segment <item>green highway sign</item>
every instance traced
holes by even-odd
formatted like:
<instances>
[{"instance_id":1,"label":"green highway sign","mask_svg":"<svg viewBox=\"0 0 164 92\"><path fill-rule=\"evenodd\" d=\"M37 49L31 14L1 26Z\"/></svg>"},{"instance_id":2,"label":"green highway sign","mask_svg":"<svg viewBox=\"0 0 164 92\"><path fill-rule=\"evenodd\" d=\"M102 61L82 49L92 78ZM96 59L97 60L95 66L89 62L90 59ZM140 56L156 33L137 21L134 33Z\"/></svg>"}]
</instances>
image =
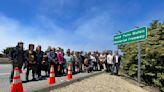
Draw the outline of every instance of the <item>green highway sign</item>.
<instances>
[{"instance_id":1,"label":"green highway sign","mask_svg":"<svg viewBox=\"0 0 164 92\"><path fill-rule=\"evenodd\" d=\"M135 29L131 31L123 33L118 34L114 36L114 44L120 45L121 44L125 44L129 43L142 41L146 40L147 36L147 28L146 27L142 27L142 28Z\"/></svg>"}]
</instances>

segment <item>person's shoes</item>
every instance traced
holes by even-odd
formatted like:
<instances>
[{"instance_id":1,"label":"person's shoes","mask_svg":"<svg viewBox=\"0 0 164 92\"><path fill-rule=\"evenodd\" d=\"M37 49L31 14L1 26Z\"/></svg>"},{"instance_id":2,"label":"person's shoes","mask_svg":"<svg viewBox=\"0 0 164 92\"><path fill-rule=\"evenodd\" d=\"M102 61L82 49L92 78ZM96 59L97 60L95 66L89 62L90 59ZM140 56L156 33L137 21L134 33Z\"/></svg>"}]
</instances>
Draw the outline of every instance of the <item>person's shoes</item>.
<instances>
[{"instance_id":1,"label":"person's shoes","mask_svg":"<svg viewBox=\"0 0 164 92\"><path fill-rule=\"evenodd\" d=\"M8 81L11 83L9 84L11 84L13 80Z\"/></svg>"},{"instance_id":2,"label":"person's shoes","mask_svg":"<svg viewBox=\"0 0 164 92\"><path fill-rule=\"evenodd\" d=\"M29 80L27 76L26 78L26 82L29 82Z\"/></svg>"},{"instance_id":3,"label":"person's shoes","mask_svg":"<svg viewBox=\"0 0 164 92\"><path fill-rule=\"evenodd\" d=\"M37 80L42 80L42 76L39 76Z\"/></svg>"},{"instance_id":4,"label":"person's shoes","mask_svg":"<svg viewBox=\"0 0 164 92\"><path fill-rule=\"evenodd\" d=\"M36 81L36 78L33 78L32 81Z\"/></svg>"},{"instance_id":5,"label":"person's shoes","mask_svg":"<svg viewBox=\"0 0 164 92\"><path fill-rule=\"evenodd\" d=\"M29 82L28 78L27 80L26 78L26 82Z\"/></svg>"},{"instance_id":6,"label":"person's shoes","mask_svg":"<svg viewBox=\"0 0 164 92\"><path fill-rule=\"evenodd\" d=\"M57 77L62 77L58 74L54 75Z\"/></svg>"},{"instance_id":7,"label":"person's shoes","mask_svg":"<svg viewBox=\"0 0 164 92\"><path fill-rule=\"evenodd\" d=\"M46 77L49 77L51 75L47 74Z\"/></svg>"}]
</instances>

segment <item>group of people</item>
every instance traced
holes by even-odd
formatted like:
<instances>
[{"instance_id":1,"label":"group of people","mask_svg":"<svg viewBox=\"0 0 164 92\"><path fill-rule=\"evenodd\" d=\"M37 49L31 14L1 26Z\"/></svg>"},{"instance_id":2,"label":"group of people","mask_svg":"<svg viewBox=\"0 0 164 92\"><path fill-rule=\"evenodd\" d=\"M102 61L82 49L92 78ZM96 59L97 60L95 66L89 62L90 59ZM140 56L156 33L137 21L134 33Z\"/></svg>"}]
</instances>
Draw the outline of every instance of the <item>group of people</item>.
<instances>
[{"instance_id":1,"label":"group of people","mask_svg":"<svg viewBox=\"0 0 164 92\"><path fill-rule=\"evenodd\" d=\"M26 69L26 80L28 83L29 79L29 71L32 70L32 80L39 80L43 78L41 71L44 70L47 77L49 76L50 72L50 66L53 65L54 67L55 76L62 76L66 74L67 74L68 69L68 65L72 64L72 70L73 74L87 71L89 73L93 71L99 71L103 70L104 71L111 72L111 74L118 74L121 58L121 57L116 50L114 56L111 50L105 51L101 53L100 53L97 51L93 52L73 51L72 51L69 49L68 49L65 54L64 49L63 49L59 47L57 48L48 47L48 49L44 52L43 53L42 48L40 45L36 47L36 51L34 44L29 44L29 46L28 50L24 50L23 48L24 43L22 42L18 42L17 46L12 49L10 53L10 57L12 62L12 66L13 66L10 78L10 82L12 82L13 77L14 73L14 68L17 67L20 69L21 72L22 68Z\"/></svg>"}]
</instances>

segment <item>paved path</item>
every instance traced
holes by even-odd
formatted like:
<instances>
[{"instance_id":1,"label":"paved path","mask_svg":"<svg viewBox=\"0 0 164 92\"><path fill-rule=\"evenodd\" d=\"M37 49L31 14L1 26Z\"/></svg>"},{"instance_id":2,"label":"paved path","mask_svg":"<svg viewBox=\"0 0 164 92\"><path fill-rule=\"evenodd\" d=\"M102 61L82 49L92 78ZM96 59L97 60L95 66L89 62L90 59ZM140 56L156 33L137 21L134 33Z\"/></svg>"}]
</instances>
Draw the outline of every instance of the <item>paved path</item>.
<instances>
[{"instance_id":1,"label":"paved path","mask_svg":"<svg viewBox=\"0 0 164 92\"><path fill-rule=\"evenodd\" d=\"M0 64L0 92L10 92L10 87L9 78L11 69L11 65L9 64ZM48 82L46 78L45 80L35 81L30 82L26 83L23 83L23 86L26 92L30 92L39 90L50 87L47 82ZM90 75L98 72L93 72L95 73L88 73L90 74L86 73L81 73L74 75L73 76L74 79L78 79L77 78L89 75ZM51 86L54 86L65 82L65 76L61 77L57 77L56 80L56 84ZM23 74L27 71L25 70L24 70L22 75L21 73L21 78L23 82L25 79L25 74ZM33 76L29 75L30 79L31 79L31 77ZM44 72L41 73L44 75Z\"/></svg>"}]
</instances>

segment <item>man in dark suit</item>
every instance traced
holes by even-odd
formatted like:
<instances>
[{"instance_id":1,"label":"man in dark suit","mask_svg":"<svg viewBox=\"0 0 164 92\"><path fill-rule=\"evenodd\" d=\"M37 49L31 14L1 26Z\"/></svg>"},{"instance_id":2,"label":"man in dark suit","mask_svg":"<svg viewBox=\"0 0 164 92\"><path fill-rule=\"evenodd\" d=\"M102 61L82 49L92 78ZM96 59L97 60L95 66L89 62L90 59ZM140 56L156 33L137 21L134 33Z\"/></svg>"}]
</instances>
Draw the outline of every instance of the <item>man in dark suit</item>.
<instances>
[{"instance_id":1,"label":"man in dark suit","mask_svg":"<svg viewBox=\"0 0 164 92\"><path fill-rule=\"evenodd\" d=\"M18 42L18 45L16 47L12 48L11 52L10 53L10 57L12 64L12 69L10 77L10 84L13 80L14 70L15 67L18 67L20 70L20 72L25 61L25 57L24 54L25 52L23 48L23 42Z\"/></svg>"},{"instance_id":2,"label":"man in dark suit","mask_svg":"<svg viewBox=\"0 0 164 92\"><path fill-rule=\"evenodd\" d=\"M118 75L119 69L120 67L121 57L118 52L119 51L116 51L114 57L113 56L114 69L113 68L114 72L113 70L114 74Z\"/></svg>"},{"instance_id":3,"label":"man in dark suit","mask_svg":"<svg viewBox=\"0 0 164 92\"><path fill-rule=\"evenodd\" d=\"M41 48L40 44L36 49L36 57L37 69L38 79L42 79L41 72L43 66L42 65L43 57L44 53L41 49Z\"/></svg>"}]
</instances>

